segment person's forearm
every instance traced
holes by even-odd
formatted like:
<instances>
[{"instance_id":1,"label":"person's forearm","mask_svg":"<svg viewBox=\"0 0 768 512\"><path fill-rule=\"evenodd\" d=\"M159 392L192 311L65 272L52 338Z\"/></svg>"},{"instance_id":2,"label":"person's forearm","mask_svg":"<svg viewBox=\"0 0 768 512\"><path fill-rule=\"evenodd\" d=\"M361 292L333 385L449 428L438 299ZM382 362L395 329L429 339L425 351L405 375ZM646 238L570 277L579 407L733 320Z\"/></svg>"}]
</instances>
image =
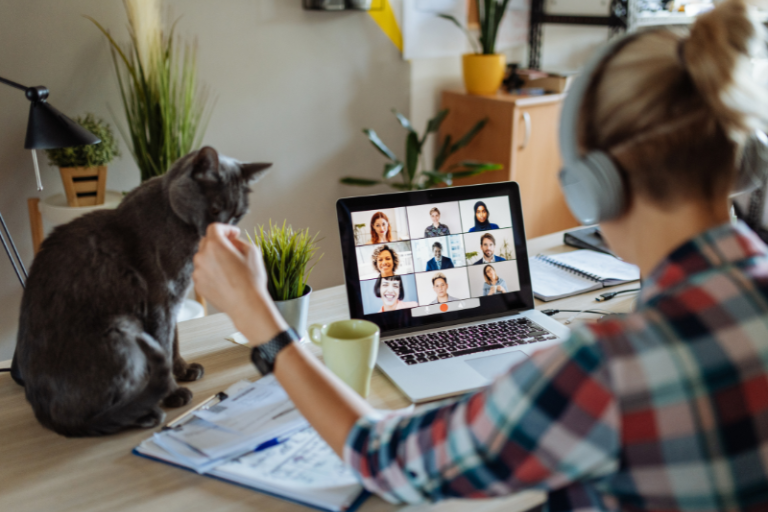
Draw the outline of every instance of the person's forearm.
<instances>
[{"instance_id":1,"label":"person's forearm","mask_svg":"<svg viewBox=\"0 0 768 512\"><path fill-rule=\"evenodd\" d=\"M274 372L276 377L300 412L339 456L343 457L343 450L346 439L355 422L362 416L373 412L373 408L364 400L330 371L313 355L305 348L294 343L281 351L276 358ZM245 311L239 312L235 321L236 327L254 346L268 341L289 327L270 300L254 300Z\"/></svg>"}]
</instances>

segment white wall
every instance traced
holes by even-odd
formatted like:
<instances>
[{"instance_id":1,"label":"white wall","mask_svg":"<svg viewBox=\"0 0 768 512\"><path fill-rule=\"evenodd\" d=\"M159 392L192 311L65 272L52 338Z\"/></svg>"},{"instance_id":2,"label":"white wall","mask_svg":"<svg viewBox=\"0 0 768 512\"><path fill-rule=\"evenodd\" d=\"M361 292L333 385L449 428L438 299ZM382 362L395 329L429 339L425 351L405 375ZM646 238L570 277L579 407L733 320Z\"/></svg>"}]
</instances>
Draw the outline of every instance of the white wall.
<instances>
[{"instance_id":1,"label":"white wall","mask_svg":"<svg viewBox=\"0 0 768 512\"><path fill-rule=\"evenodd\" d=\"M199 46L199 77L218 99L204 141L223 153L245 161L274 161L272 173L256 185L251 198L251 212L240 224L247 229L271 219L321 233L324 256L309 282L318 289L343 282L334 204L338 197L362 193L361 189L338 185L340 176L379 174L383 161L361 133L361 127L374 127L386 142L399 149L403 130L390 113L390 107L409 114L409 66L366 13L323 13L302 11L300 0L167 0L174 18L181 16L177 32L188 39L196 36ZM120 42L127 39L125 12L119 0L69 0L63 3L40 0L3 0L0 6L0 75L25 85L45 85L51 90L50 103L70 117L91 111L113 123L110 108L123 120L118 90L106 40L83 14L90 15L110 29ZM28 105L22 92L0 85L0 208L27 265L33 259L26 198L37 195L29 152L23 149ZM14 348L21 289L4 254L0 256L0 360L11 358ZM139 172L121 139L122 158L110 165L108 189L129 190L139 184ZM57 173L40 154L45 195L64 192Z\"/></svg>"}]
</instances>

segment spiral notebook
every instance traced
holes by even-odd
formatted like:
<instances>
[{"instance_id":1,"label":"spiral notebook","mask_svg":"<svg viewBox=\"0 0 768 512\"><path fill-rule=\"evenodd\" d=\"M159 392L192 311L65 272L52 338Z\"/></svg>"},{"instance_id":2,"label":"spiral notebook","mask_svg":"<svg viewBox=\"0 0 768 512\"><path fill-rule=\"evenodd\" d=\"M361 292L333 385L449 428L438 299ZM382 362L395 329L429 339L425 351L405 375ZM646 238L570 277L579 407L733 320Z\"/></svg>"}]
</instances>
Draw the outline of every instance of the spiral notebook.
<instances>
[{"instance_id":1,"label":"spiral notebook","mask_svg":"<svg viewBox=\"0 0 768 512\"><path fill-rule=\"evenodd\" d=\"M529 258L531 277L534 296L542 301L550 301L606 287L638 280L640 276L639 268L633 265L606 254L584 249L555 255L539 255Z\"/></svg>"}]
</instances>

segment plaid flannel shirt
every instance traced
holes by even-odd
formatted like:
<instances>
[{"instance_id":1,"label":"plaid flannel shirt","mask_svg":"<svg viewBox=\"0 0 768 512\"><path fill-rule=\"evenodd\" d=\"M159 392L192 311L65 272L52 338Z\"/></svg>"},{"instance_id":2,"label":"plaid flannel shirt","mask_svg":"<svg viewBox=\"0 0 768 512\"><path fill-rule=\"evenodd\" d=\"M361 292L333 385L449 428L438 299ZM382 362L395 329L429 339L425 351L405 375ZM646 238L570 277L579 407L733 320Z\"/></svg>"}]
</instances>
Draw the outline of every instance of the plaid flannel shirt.
<instances>
[{"instance_id":1,"label":"plaid flannel shirt","mask_svg":"<svg viewBox=\"0 0 768 512\"><path fill-rule=\"evenodd\" d=\"M533 488L549 491L548 510L705 511L767 511L768 499L768 248L744 225L725 225L707 231L675 250L645 281L634 313L576 329L565 343L540 352L512 369L483 391L422 408L410 417L362 418L348 435L344 458L358 473L366 488L393 502L416 502L453 497L482 498Z\"/></svg>"}]
</instances>

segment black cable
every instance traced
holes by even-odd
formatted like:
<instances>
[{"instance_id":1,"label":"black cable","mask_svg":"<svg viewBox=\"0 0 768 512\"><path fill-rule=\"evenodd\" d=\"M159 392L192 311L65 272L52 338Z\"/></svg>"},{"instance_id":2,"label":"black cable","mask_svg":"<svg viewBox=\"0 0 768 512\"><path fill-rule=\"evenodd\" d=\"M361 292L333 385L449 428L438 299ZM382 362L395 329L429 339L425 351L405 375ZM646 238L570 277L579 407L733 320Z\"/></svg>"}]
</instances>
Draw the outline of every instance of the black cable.
<instances>
[{"instance_id":1,"label":"black cable","mask_svg":"<svg viewBox=\"0 0 768 512\"><path fill-rule=\"evenodd\" d=\"M633 289L630 289L603 293L594 299L598 302L603 302L609 300L613 298L617 295L625 293L639 292L642 288L637 288Z\"/></svg>"}]
</instances>

